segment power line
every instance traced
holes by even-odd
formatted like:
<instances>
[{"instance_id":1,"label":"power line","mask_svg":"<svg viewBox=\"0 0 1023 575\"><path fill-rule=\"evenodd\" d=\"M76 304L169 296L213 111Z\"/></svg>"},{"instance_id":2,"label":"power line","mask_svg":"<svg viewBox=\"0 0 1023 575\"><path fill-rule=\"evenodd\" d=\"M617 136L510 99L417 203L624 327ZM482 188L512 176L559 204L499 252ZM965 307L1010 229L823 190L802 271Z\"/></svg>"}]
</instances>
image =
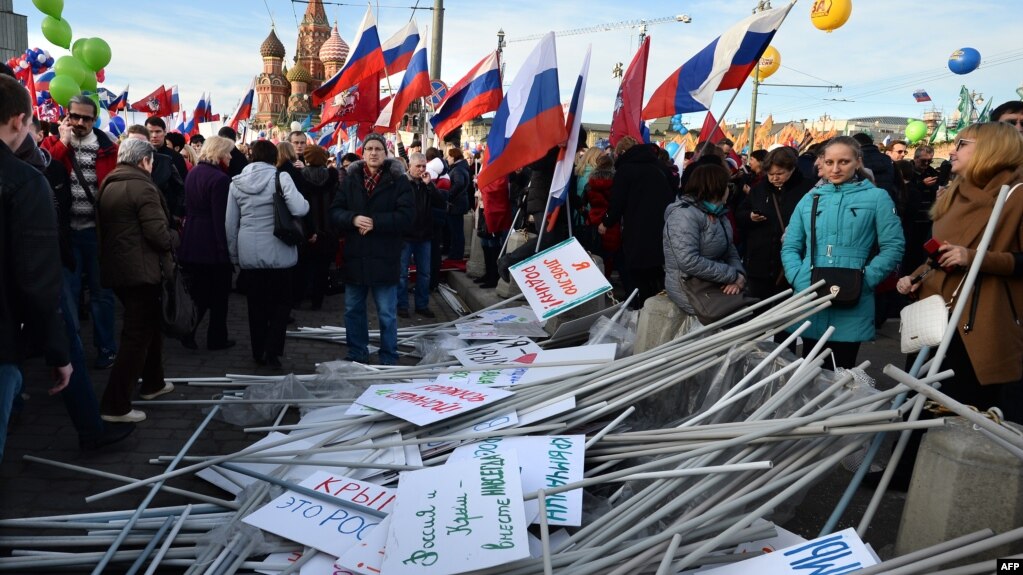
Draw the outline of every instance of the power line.
<instances>
[{"instance_id":1,"label":"power line","mask_svg":"<svg viewBox=\"0 0 1023 575\"><path fill-rule=\"evenodd\" d=\"M415 10L421 10L432 11L433 7L418 7L418 0L415 6L382 5L375 6L378 8L408 9ZM334 2L325 0L320 3L326 5L345 6L360 7L364 7L365 3ZM293 5L297 3L309 4L311 0L291 0Z\"/></svg>"}]
</instances>

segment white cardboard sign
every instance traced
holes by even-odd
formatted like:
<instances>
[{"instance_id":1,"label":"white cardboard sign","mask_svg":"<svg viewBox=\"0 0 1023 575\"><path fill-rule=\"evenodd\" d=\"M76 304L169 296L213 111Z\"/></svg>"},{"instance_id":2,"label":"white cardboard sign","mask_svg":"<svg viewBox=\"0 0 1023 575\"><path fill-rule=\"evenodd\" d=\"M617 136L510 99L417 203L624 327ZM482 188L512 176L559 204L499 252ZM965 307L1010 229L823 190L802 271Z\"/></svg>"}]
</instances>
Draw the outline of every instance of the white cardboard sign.
<instances>
[{"instance_id":1,"label":"white cardboard sign","mask_svg":"<svg viewBox=\"0 0 1023 575\"><path fill-rule=\"evenodd\" d=\"M418 425L423 426L473 410L512 395L510 391L495 388L469 384L456 385L448 384L427 383L417 384L372 385L356 400L358 404L378 409Z\"/></svg>"},{"instance_id":2,"label":"white cardboard sign","mask_svg":"<svg viewBox=\"0 0 1023 575\"><path fill-rule=\"evenodd\" d=\"M876 559L859 538L854 529L851 528L807 542L801 543L770 553L707 571L701 572L707 575L745 575L751 573L766 575L804 575L808 573L826 573L832 575L841 575L854 572L877 563Z\"/></svg>"},{"instance_id":3,"label":"white cardboard sign","mask_svg":"<svg viewBox=\"0 0 1023 575\"><path fill-rule=\"evenodd\" d=\"M485 366L511 363L524 356L542 351L539 346L526 336L517 338L464 348L451 351L452 355L464 366Z\"/></svg>"},{"instance_id":4,"label":"white cardboard sign","mask_svg":"<svg viewBox=\"0 0 1023 575\"><path fill-rule=\"evenodd\" d=\"M573 237L509 267L511 274L538 318L545 320L564 312L611 290L611 285L577 240Z\"/></svg>"},{"instance_id":5,"label":"white cardboard sign","mask_svg":"<svg viewBox=\"0 0 1023 575\"><path fill-rule=\"evenodd\" d=\"M479 459L496 453L501 454L516 452L521 465L523 492L531 493L544 488L560 486L583 480L584 469L585 436L579 435L565 436L542 436L494 437L455 449L448 460L448 465L472 458ZM582 488L566 492L546 496L546 512L548 524L580 527L582 519ZM526 517L539 524L539 505L536 500L525 502Z\"/></svg>"},{"instance_id":6,"label":"white cardboard sign","mask_svg":"<svg viewBox=\"0 0 1023 575\"><path fill-rule=\"evenodd\" d=\"M529 552L518 459L514 453L494 454L485 457L401 474L382 571L388 575L448 575L486 568L529 557Z\"/></svg>"},{"instance_id":7,"label":"white cardboard sign","mask_svg":"<svg viewBox=\"0 0 1023 575\"><path fill-rule=\"evenodd\" d=\"M332 504L290 491L283 494L242 520L248 524L314 548L339 558L345 551L364 540L383 518L378 515L388 513L392 510L396 495L395 490L323 471L318 471L299 484L304 487L332 495L350 504L344 506ZM369 508L375 512L360 511L360 508Z\"/></svg>"}]
</instances>

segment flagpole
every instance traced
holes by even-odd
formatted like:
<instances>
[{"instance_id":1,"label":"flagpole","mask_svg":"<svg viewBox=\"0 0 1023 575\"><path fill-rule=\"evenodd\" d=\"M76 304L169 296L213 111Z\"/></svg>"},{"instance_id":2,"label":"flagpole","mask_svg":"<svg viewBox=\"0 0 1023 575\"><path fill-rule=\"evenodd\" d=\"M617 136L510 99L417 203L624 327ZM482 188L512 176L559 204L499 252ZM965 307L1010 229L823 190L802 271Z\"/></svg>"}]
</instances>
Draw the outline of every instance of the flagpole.
<instances>
[{"instance_id":1,"label":"flagpole","mask_svg":"<svg viewBox=\"0 0 1023 575\"><path fill-rule=\"evenodd\" d=\"M741 90L741 86L740 88L736 89L725 108L719 117L720 118L719 123L724 120L725 116ZM699 157L711 142L708 138L704 143L702 150L697 150L696 156ZM708 113L711 110L708 108ZM701 138L703 135L701 133Z\"/></svg>"}]
</instances>

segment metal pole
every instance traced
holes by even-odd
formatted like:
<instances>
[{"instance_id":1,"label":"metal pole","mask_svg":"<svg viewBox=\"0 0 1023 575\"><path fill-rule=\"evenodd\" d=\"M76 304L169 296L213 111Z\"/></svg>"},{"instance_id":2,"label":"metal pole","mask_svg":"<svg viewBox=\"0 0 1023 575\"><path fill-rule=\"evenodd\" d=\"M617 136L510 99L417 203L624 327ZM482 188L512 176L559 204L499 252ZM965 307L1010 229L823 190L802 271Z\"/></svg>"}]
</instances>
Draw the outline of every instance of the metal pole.
<instances>
[{"instance_id":1,"label":"metal pole","mask_svg":"<svg viewBox=\"0 0 1023 575\"><path fill-rule=\"evenodd\" d=\"M760 83L759 76L760 65L758 60L754 73L752 85L751 108L749 124L749 128L747 162L748 164L750 155L755 148L755 136L757 121L756 117L758 92Z\"/></svg>"},{"instance_id":2,"label":"metal pole","mask_svg":"<svg viewBox=\"0 0 1023 575\"><path fill-rule=\"evenodd\" d=\"M443 0L434 0L433 17L433 34L431 40L431 51L430 74L431 79L438 80L441 78L441 67L442 45L444 14Z\"/></svg>"}]
</instances>

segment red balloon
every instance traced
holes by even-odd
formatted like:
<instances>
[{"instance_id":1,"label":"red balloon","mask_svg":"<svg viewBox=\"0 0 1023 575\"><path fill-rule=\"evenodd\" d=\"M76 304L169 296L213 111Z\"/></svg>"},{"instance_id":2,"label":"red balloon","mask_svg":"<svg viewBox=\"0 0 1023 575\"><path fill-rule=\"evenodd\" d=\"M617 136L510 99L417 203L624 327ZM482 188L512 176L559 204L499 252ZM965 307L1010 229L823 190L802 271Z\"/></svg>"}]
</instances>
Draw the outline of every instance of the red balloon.
<instances>
[{"instance_id":1,"label":"red balloon","mask_svg":"<svg viewBox=\"0 0 1023 575\"><path fill-rule=\"evenodd\" d=\"M97 81L101 83L106 81L105 80L105 68L101 68L96 74Z\"/></svg>"}]
</instances>

